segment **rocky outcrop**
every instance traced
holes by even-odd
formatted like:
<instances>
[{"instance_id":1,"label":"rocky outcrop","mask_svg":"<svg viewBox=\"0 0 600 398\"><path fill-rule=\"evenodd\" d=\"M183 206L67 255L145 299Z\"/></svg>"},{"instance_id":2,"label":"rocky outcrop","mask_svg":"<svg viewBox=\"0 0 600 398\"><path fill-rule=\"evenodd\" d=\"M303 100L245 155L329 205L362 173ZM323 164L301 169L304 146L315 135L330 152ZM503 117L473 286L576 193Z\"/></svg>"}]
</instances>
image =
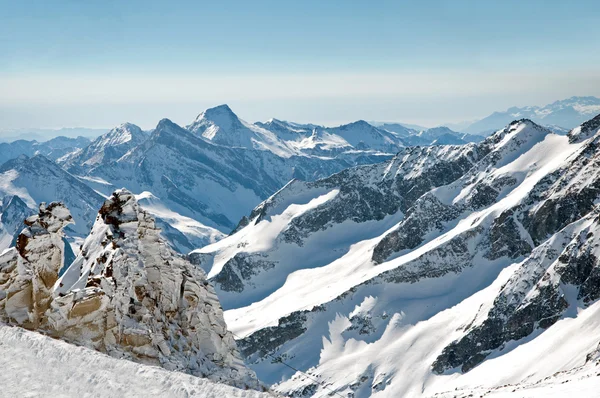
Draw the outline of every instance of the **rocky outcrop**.
<instances>
[{"instance_id":1,"label":"rocky outcrop","mask_svg":"<svg viewBox=\"0 0 600 398\"><path fill-rule=\"evenodd\" d=\"M184 372L241 387L259 388L255 374L246 368L238 352L232 334L227 331L219 301L202 271L175 253L160 236L153 218L138 205L133 194L125 190L118 190L104 203L89 236L82 245L81 252L59 280L58 274L62 266L62 228L71 219L68 211L61 204L41 205L40 215L26 220L28 227L19 236L17 247L2 257L2 287L7 293L0 311L4 321L40 331L72 343L85 346L113 356Z\"/></svg>"},{"instance_id":2,"label":"rocky outcrop","mask_svg":"<svg viewBox=\"0 0 600 398\"><path fill-rule=\"evenodd\" d=\"M18 236L15 248L11 248L0 257L0 321L7 323L14 324L31 329L43 328L47 326L47 311L50 307L53 297L53 287L58 278L58 274L63 265L64 240L62 238L62 229L73 221L69 212L62 203L54 202L48 205L41 203L38 214L30 217L25 220L26 227Z\"/></svg>"}]
</instances>

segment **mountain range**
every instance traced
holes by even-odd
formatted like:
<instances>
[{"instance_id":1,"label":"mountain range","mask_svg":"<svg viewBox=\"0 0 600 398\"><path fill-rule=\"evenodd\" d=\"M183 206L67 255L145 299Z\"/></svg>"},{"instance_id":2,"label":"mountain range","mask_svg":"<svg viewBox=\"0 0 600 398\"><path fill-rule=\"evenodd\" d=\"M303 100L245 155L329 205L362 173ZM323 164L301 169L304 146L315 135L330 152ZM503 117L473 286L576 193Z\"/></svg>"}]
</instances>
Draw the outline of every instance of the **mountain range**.
<instances>
[{"instance_id":1,"label":"mountain range","mask_svg":"<svg viewBox=\"0 0 600 398\"><path fill-rule=\"evenodd\" d=\"M253 210L247 218L246 226L227 238L192 252L189 259L207 272L224 306L227 325L242 339L237 343L260 378L286 396L328 396L332 393L355 396L468 396L476 386L481 391L492 391L505 385L522 386L557 374L595 367L600 336L591 331L598 326L600 287L596 237L600 233L596 205L598 189L598 141L600 137L600 115L575 128L567 135L559 135L527 119L516 120L479 143L457 146L407 147L385 163L355 167L314 182L292 181ZM273 356L292 367L273 367ZM299 369L311 375L311 380L290 368Z\"/></svg>"},{"instance_id":2,"label":"mountain range","mask_svg":"<svg viewBox=\"0 0 600 398\"><path fill-rule=\"evenodd\" d=\"M499 129L514 120L524 118L529 119L539 124L550 127L555 126L559 129L568 130L577 126L596 115L600 112L600 98L590 96L585 97L573 97L563 100L559 100L547 105L541 107L537 106L516 107L512 107L503 112L496 112L484 118L473 123L464 129L465 132L469 133L486 135Z\"/></svg>"},{"instance_id":3,"label":"mountain range","mask_svg":"<svg viewBox=\"0 0 600 398\"><path fill-rule=\"evenodd\" d=\"M203 387L235 396L241 387L293 397L325 396L456 397L523 392L570 394L592 388L600 365L600 285L598 196L600 191L600 115L594 117L595 98L575 97L540 108L510 111L515 117L490 133L478 128L460 133L445 127L415 129L396 123L374 125L361 120L334 128L272 119L252 124L240 119L226 104L205 110L185 127L164 118L149 132L127 122L94 139L60 137L46 142L20 141L0 145L0 332L0 345L9 344L25 358L38 353L24 342L49 345L41 351L79 356L131 373L148 372L167 378L170 371L210 379ZM572 108L589 117L570 130L563 129ZM19 328L37 331L68 344L50 343ZM171 387L147 382L167 395ZM118 366L114 358L128 359L132 365ZM190 379L173 376L187 390ZM69 345L81 346L98 352L77 351Z\"/></svg>"},{"instance_id":4,"label":"mountain range","mask_svg":"<svg viewBox=\"0 0 600 398\"><path fill-rule=\"evenodd\" d=\"M408 145L433 145L447 143L464 144L466 135L442 128L424 132L379 128L362 121L332 128L308 124L304 125L272 119L264 123L250 124L237 117L226 104L202 112L186 129L164 118L152 131L145 131L130 123L124 123L90 142L85 138L58 137L46 142L24 141L2 144L0 159L5 161L2 180L7 182L1 196L16 194L33 210L38 202L62 199L71 208L76 223L66 231L70 240L80 242L93 222L93 209L117 188L125 187L137 193L142 203L156 218L173 247L183 253L217 240L234 229L240 219L259 203L294 178L310 181L321 178L355 165L377 163L390 158L399 150ZM69 183L75 192L84 192L86 184L91 190L79 196L70 194ZM44 189L39 191L35 188L42 178ZM52 178L41 177L48 170L52 170ZM467 136L477 141L483 137ZM24 167L29 162L37 166ZM43 167L44 158L49 164Z\"/></svg>"}]
</instances>

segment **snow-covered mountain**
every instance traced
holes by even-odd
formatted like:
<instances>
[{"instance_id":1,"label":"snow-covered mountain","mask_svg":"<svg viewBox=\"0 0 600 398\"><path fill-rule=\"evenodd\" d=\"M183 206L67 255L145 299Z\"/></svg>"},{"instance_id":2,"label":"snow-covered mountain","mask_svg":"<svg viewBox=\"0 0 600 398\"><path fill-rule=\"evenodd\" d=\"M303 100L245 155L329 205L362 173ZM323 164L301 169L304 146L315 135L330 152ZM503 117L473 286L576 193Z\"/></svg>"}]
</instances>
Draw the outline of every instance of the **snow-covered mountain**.
<instances>
[{"instance_id":1,"label":"snow-covered mountain","mask_svg":"<svg viewBox=\"0 0 600 398\"><path fill-rule=\"evenodd\" d=\"M466 132L476 134L487 134L496 130L516 119L527 118L539 124L546 126L559 126L564 129L570 129L575 127L599 113L600 113L600 98L590 96L586 97L572 97L567 99L556 101L542 107L534 106L520 107L513 107L503 112L495 112L489 116L474 123L463 130Z\"/></svg>"},{"instance_id":2,"label":"snow-covered mountain","mask_svg":"<svg viewBox=\"0 0 600 398\"><path fill-rule=\"evenodd\" d=\"M31 158L21 154L18 158L10 160L0 166L0 197L7 197L18 196L34 213L38 203L59 200L66 204L70 209L76 223L68 226L68 235L82 237L87 235L95 218L98 208L103 201L103 197L84 183L63 169L53 161L42 155L36 155Z\"/></svg>"},{"instance_id":3,"label":"snow-covered mountain","mask_svg":"<svg viewBox=\"0 0 600 398\"><path fill-rule=\"evenodd\" d=\"M87 146L78 151L60 159L59 162L67 169L74 171L81 169L85 170L101 164L116 161L130 151L147 140L149 136L149 134L136 125L129 123L124 123L97 138Z\"/></svg>"},{"instance_id":4,"label":"snow-covered mountain","mask_svg":"<svg viewBox=\"0 0 600 398\"><path fill-rule=\"evenodd\" d=\"M74 344L94 349L114 357L183 372L242 388L261 388L254 373L245 367L232 336L227 330L219 302L211 286L207 283L203 272L176 254L161 237L152 217L139 206L133 194L120 189L104 202L92 229L76 259L69 265L64 262L63 228L73 221L69 211L62 203L41 204L37 215L26 218L26 227L18 236L16 246L2 253L0 257L0 322L38 331Z\"/></svg>"},{"instance_id":5,"label":"snow-covered mountain","mask_svg":"<svg viewBox=\"0 0 600 398\"><path fill-rule=\"evenodd\" d=\"M115 161L102 163L88 170L83 177L97 189L107 194L116 187L125 187L136 193L149 192L171 211L227 233L233 229L239 219L259 203L286 184L291 178L313 179L329 175L358 163L374 163L389 155L354 153L338 158L325 158L301 155L281 156L269 150L256 149L216 144L175 124L164 118L153 131L148 139ZM77 171L77 165L69 169Z\"/></svg>"},{"instance_id":6,"label":"snow-covered mountain","mask_svg":"<svg viewBox=\"0 0 600 398\"><path fill-rule=\"evenodd\" d=\"M398 135L376 127L362 120L337 127L326 127L310 124L300 124L273 119L266 122L251 124L242 120L225 104L217 107L208 109L200 114L193 123L186 127L189 131L211 142L230 147L241 147L269 151L281 157L290 157L296 155L313 155L334 157L342 152L351 151L374 151L391 154L395 153L404 145Z\"/></svg>"},{"instance_id":7,"label":"snow-covered mountain","mask_svg":"<svg viewBox=\"0 0 600 398\"><path fill-rule=\"evenodd\" d=\"M485 137L478 135L456 132L445 126L429 128L424 128L417 130L409 128L401 124L395 123L384 123L377 126L380 128L392 132L399 137L401 137L402 141L405 145L412 146L445 145L461 145L472 142L473 143L481 142Z\"/></svg>"},{"instance_id":8,"label":"snow-covered mountain","mask_svg":"<svg viewBox=\"0 0 600 398\"><path fill-rule=\"evenodd\" d=\"M274 153L279 156L286 157L290 157L296 153L284 143L286 142L279 139L276 134L259 126L248 123L238 118L229 107L225 104L212 108L208 109L201 113L187 128L191 132L207 140L224 146L233 147L240 147L253 149L266 150Z\"/></svg>"},{"instance_id":9,"label":"snow-covered mountain","mask_svg":"<svg viewBox=\"0 0 600 398\"><path fill-rule=\"evenodd\" d=\"M43 143L48 148L64 148L63 154L45 150L44 153L56 153L54 160L68 172L44 182L46 169L56 167L49 165L29 168L30 180L40 181L40 187L46 187L33 196L25 191L37 189L37 183L19 182L17 188L4 192L7 196L23 185L30 187L20 191L22 199L31 207L38 201L65 200L70 191L79 192L80 181L98 193L90 193L91 208L97 207L102 195L107 196L116 189L126 187L139 195L143 206L154 216L172 246L183 253L218 240L233 229L241 217L293 178L312 180L324 177L354 165L374 163L390 158L393 154L378 149L397 150L394 146L373 148L363 145L361 134L371 139L391 134L362 122L338 128L358 149L339 136L312 125L298 125L274 120L266 124L268 128L247 123L237 117L228 106L224 105L203 111L187 130L165 119L152 132L146 132L131 123L124 123L89 143L85 139L75 140L62 137ZM24 154L39 152L37 143L19 141L0 149L0 155L8 159ZM94 212L79 213L75 198L69 204L76 222L76 236L84 237L90 227ZM0 177L1 186L12 186L12 172ZM66 144L74 141L84 147L70 147ZM12 162L6 169L13 168Z\"/></svg>"},{"instance_id":10,"label":"snow-covered mountain","mask_svg":"<svg viewBox=\"0 0 600 398\"><path fill-rule=\"evenodd\" d=\"M8 195L3 198L0 208L0 252L14 245L17 234L23 227L23 220L35 212L26 205L24 201L17 195Z\"/></svg>"},{"instance_id":11,"label":"snow-covered mountain","mask_svg":"<svg viewBox=\"0 0 600 398\"><path fill-rule=\"evenodd\" d=\"M0 164L4 163L9 160L19 157L21 155L25 155L30 157L39 154L43 155L52 160L56 160L64 156L79 150L90 144L90 140L84 137L70 138L60 136L44 142L22 140L18 140L8 143L0 143Z\"/></svg>"},{"instance_id":12,"label":"snow-covered mountain","mask_svg":"<svg viewBox=\"0 0 600 398\"><path fill-rule=\"evenodd\" d=\"M515 121L478 144L405 148L390 161L377 165L356 167L314 182L293 181L260 205L246 218L236 233L216 243L190 253L190 260L207 271L224 305L226 322L243 339L238 343L261 379L290 396L330 396L333 391L345 396L441 396L468 395L475 389L491 392L507 384L524 389L585 366L597 369L599 286L596 236L600 234L596 206L600 176L600 115L565 135L557 135L529 120ZM285 367L273 365L272 355L311 375L310 379Z\"/></svg>"}]
</instances>

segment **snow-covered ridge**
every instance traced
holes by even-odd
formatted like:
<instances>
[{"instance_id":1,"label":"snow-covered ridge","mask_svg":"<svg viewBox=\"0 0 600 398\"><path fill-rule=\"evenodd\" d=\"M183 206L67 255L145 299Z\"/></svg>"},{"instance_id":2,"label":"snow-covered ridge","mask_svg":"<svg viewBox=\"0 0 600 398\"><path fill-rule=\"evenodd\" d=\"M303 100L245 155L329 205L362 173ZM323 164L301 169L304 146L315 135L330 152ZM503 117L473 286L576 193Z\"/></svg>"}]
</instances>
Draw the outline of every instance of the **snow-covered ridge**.
<instances>
[{"instance_id":1,"label":"snow-covered ridge","mask_svg":"<svg viewBox=\"0 0 600 398\"><path fill-rule=\"evenodd\" d=\"M276 388L283 393L298 396L327 396L332 391L291 371L273 369L269 358L273 355L310 374L342 395L369 396L434 396L454 386L467 390L481 379L481 388L487 391L508 382L519 386L527 376L530 383L583 364L600 339L595 333L575 334L579 326L589 331L597 310L596 275L594 240L600 227L591 222L597 193L597 129L592 121L583 129L591 132L574 141L525 119L515 121L478 144L449 147L405 148L384 165L357 167L312 183L293 181L255 209L235 234L215 244L195 251L189 257L209 272L226 307L225 318L236 334L246 337L238 343L259 375L267 382L280 382ZM558 356L552 353L552 343L572 335ZM517 373L506 372L512 362L524 364ZM380 214L374 209L388 202L393 205ZM554 241L549 249L542 248L549 237Z\"/></svg>"},{"instance_id":2,"label":"snow-covered ridge","mask_svg":"<svg viewBox=\"0 0 600 398\"><path fill-rule=\"evenodd\" d=\"M222 145L230 147L241 147L254 149L267 150L272 152L279 156L288 157L297 154L273 133L256 125L251 124L239 119L227 105L222 105L208 109L197 116L193 123L186 128L193 133L198 135L209 141Z\"/></svg>"},{"instance_id":3,"label":"snow-covered ridge","mask_svg":"<svg viewBox=\"0 0 600 398\"><path fill-rule=\"evenodd\" d=\"M124 123L97 138L86 147L81 150L70 155L62 158L59 161L64 167L73 171L78 172L91 168L100 164L116 161L137 146L141 144L148 139L149 134L136 125L129 123Z\"/></svg>"},{"instance_id":4,"label":"snow-covered ridge","mask_svg":"<svg viewBox=\"0 0 600 398\"><path fill-rule=\"evenodd\" d=\"M54 162L42 155L37 155L30 158L23 155L15 159L9 160L0 167L0 197L17 195L34 213L38 203L43 202L61 201L68 206L75 220L75 224L69 226L69 236L83 237L89 232L98 209L103 200L102 196L76 177L66 171Z\"/></svg>"}]
</instances>

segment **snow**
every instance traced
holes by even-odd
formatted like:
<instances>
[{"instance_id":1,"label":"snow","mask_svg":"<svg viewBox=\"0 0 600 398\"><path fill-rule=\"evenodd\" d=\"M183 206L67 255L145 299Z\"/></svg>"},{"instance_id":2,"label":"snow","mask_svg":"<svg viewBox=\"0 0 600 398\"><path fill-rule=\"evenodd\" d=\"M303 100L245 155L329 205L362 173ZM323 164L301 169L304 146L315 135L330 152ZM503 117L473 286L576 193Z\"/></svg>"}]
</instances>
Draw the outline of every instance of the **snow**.
<instances>
[{"instance_id":1,"label":"snow","mask_svg":"<svg viewBox=\"0 0 600 398\"><path fill-rule=\"evenodd\" d=\"M250 390L243 390L181 373L168 371L158 367L144 365L125 360L112 358L103 354L81 347L76 346L16 327L0 325L0 367L5 370L0 373L1 396L26 397L44 396L61 397L115 397L119 396L136 397L158 396L215 398L228 397L251 398L269 397L273 395Z\"/></svg>"},{"instance_id":2,"label":"snow","mask_svg":"<svg viewBox=\"0 0 600 398\"><path fill-rule=\"evenodd\" d=\"M491 262L475 251L481 237L476 231L489 229L498 216L523 204L542 179L577 160L589 141L569 143L568 137L554 134L525 120L500 131L491 139L493 150L460 179L427 193L449 206L458 206L466 202L478 185L485 184L499 188L496 203L462 213L456 219L428 233L416 249L401 251L379 265L372 262L373 249L403 216L398 213L376 224L387 227L372 235L358 233L373 227L369 222L327 225L326 231L310 232L297 250L282 241L281 234L294 218L293 210L326 193L294 181L256 209L261 221L250 224L237 233L196 252L213 255L212 262L203 263L213 277L219 274L224 263L238 253L252 253L278 263L246 286L241 294L219 292L224 303L226 323L236 335L243 338L257 331L270 333L266 328L278 325L288 315L312 309L301 322L307 329L299 337L286 340L272 354L284 356L294 366L311 374L342 395L353 392L354 396L433 396L440 392L478 388L486 391L508 383L524 389L554 388L535 383L556 373L582 366L587 354L596 348L597 307L570 311L569 315L544 332L535 334L491 353L483 364L465 374L453 370L439 376L432 372L431 365L446 346L465 335L465 328L482 323L499 292L519 267L521 259L500 258ZM436 253L462 237L474 258L466 260L465 268L439 277L424 277L416 282L386 283L382 273L394 270L416 270L429 264L433 267L448 261ZM361 175L359 182L367 186L378 178L393 178L404 175L419 176L437 158L400 152L393 160L380 167L380 173ZM300 374L274 369L269 359L261 360L254 357L253 369L267 382L281 382L275 388L282 392L298 392L314 383ZM437 156L456 156L456 150L445 147L434 150ZM526 229L517 221L518 231L522 239L534 244ZM317 385L316 396L327 396L331 392ZM345 243L339 246L331 244L333 236ZM363 335L360 330L361 324L370 329ZM595 178L588 174L584 177L588 184ZM556 348L556 341L566 342ZM578 185L586 183L578 177Z\"/></svg>"},{"instance_id":3,"label":"snow","mask_svg":"<svg viewBox=\"0 0 600 398\"><path fill-rule=\"evenodd\" d=\"M147 190L140 194L136 195L136 199L145 210L155 217L161 219L180 232L196 247L201 247L218 241L227 236L216 229L205 225L192 218L184 216L170 209L157 197Z\"/></svg>"},{"instance_id":4,"label":"snow","mask_svg":"<svg viewBox=\"0 0 600 398\"><path fill-rule=\"evenodd\" d=\"M334 198L340 191L335 189L324 194L312 199L307 203L303 205L297 204L292 204L285 209L281 214L270 217L270 220L264 220L260 222L251 229L244 229L238 234L236 234L234 239L245 244L232 245L230 240L222 244L219 242L209 248L200 249L194 252L202 253L223 247L227 249L220 252L215 258L208 276L210 278L219 273L227 260L233 256L234 252L240 252L240 249L246 246L251 247L253 251L260 251L265 250L271 247L275 244L275 240L293 218L305 213Z\"/></svg>"},{"instance_id":5,"label":"snow","mask_svg":"<svg viewBox=\"0 0 600 398\"><path fill-rule=\"evenodd\" d=\"M187 127L192 132L200 135L207 140L221 145L225 145L231 147L241 147L253 149L267 150L281 157L287 158L297 153L290 148L285 142L281 140L273 133L256 125L251 124L240 119L235 115L227 105L221 105L206 110L199 115L192 124Z\"/></svg>"},{"instance_id":6,"label":"snow","mask_svg":"<svg viewBox=\"0 0 600 398\"><path fill-rule=\"evenodd\" d=\"M242 337L264 327L276 325L278 319L295 311L311 309L318 305L332 300L351 288L388 270L397 268L424 255L468 230L474 229L483 222L490 222L506 209L514 206L521 201L541 178L559 167L567 158L575 153L581 148L581 144L569 144L566 136L549 135L542 142L535 145L528 151L498 170L499 174L510 171L514 172L525 169L533 162L537 165L537 169L523 179L520 185L497 203L483 210L474 212L458 222L456 226L449 231L433 239L414 250L388 262L375 266L371 263L371 256L374 246L380 241L381 237L355 243L346 254L331 263L319 268L299 270L290 274L282 287L265 299L247 306L226 311L225 315L228 325L234 332ZM269 244L262 241L260 233L256 233L255 238L257 242ZM209 277L219 272L210 272ZM224 246L227 241L220 241Z\"/></svg>"},{"instance_id":7,"label":"snow","mask_svg":"<svg viewBox=\"0 0 600 398\"><path fill-rule=\"evenodd\" d=\"M324 339L318 369L309 372L318 374L320 380L343 395L351 390L339 387L349 385L364 376L372 380L377 378L390 380L393 375L393 381L379 392L373 391L373 397L430 396L447 392L449 397L454 397L457 390L485 390L507 384L535 383L558 372L565 371L584 364L587 354L598 346L597 334L592 332L600 327L600 303L596 303L576 317L563 319L546 331L535 338L517 342L494 355L476 368L465 374L457 372L443 375L431 374L431 364L443 347L455 339L472 320L473 314L484 313L495 297L498 291L518 267L514 265L504 269L490 286L474 294L458 304L427 319L413 323L403 320L414 308L406 307L407 314L397 313L391 319L381 338L371 343L352 338L342 339L342 333L349 325L348 318L340 314L329 325L329 337ZM299 374L280 384L277 388L282 390L301 383ZM323 388L317 396L326 396L329 392ZM600 387L600 378L593 382L585 382ZM371 393L370 383L367 383L367 391ZM437 296L436 300L442 300L444 296ZM596 366L596 374L600 370L600 366Z\"/></svg>"}]
</instances>

